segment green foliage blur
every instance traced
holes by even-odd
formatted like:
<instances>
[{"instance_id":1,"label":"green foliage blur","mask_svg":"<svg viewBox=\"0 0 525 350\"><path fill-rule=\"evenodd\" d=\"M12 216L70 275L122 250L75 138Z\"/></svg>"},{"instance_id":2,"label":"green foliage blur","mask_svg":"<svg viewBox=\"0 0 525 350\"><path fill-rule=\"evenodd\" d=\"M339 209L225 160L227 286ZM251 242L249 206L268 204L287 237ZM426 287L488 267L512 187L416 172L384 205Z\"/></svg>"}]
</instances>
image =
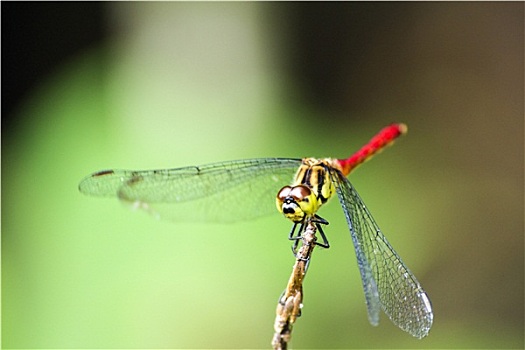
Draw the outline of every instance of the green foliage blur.
<instances>
[{"instance_id":1,"label":"green foliage blur","mask_svg":"<svg viewBox=\"0 0 525 350\"><path fill-rule=\"evenodd\" d=\"M435 323L428 338L417 340L393 326L383 313L379 327L369 325L354 252L342 212L335 200L319 213L331 223L326 229L332 248L315 250L305 283L304 309L292 332L292 348L523 348L523 3L301 4L231 3L108 3L108 20L114 28L112 38L70 60L32 92L18 112L23 123L2 138L2 346L12 348L270 348L277 299L285 287L294 261L287 236L291 224L278 215L229 225L156 221L143 212L130 212L113 199L89 198L76 190L81 178L101 169L156 169L257 157L347 157L386 124L404 121L410 130L406 136L352 174L351 180L394 247L428 292L435 311Z\"/></svg>"}]
</instances>

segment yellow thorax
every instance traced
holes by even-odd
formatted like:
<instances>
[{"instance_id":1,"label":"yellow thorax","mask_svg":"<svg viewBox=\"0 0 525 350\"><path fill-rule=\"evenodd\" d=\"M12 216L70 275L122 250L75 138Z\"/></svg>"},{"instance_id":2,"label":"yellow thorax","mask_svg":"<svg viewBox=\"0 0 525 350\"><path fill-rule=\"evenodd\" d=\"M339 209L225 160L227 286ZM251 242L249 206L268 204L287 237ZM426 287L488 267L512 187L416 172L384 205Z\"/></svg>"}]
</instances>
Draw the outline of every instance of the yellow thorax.
<instances>
[{"instance_id":1,"label":"yellow thorax","mask_svg":"<svg viewBox=\"0 0 525 350\"><path fill-rule=\"evenodd\" d=\"M336 171L341 171L340 167L337 162L329 158L322 159L310 158L304 158L294 178L292 185L283 187L278 193L276 199L276 204L279 211L287 218L296 223L302 222L307 218L314 216L320 207L330 199L336 191L332 177Z\"/></svg>"}]
</instances>

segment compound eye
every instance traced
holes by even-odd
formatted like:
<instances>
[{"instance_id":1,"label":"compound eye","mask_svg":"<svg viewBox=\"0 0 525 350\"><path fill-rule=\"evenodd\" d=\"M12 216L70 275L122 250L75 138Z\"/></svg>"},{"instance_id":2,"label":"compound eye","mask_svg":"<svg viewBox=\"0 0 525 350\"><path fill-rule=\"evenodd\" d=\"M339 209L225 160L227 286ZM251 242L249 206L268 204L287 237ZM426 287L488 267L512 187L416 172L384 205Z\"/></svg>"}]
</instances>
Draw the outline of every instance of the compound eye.
<instances>
[{"instance_id":1,"label":"compound eye","mask_svg":"<svg viewBox=\"0 0 525 350\"><path fill-rule=\"evenodd\" d=\"M311 191L309 187L302 185L301 185L293 187L289 193L290 197L291 196L297 201L301 201L307 198L311 195Z\"/></svg>"},{"instance_id":2,"label":"compound eye","mask_svg":"<svg viewBox=\"0 0 525 350\"><path fill-rule=\"evenodd\" d=\"M282 202L289 196L292 189L290 186L285 186L279 191L277 195L277 199L281 202Z\"/></svg>"}]
</instances>

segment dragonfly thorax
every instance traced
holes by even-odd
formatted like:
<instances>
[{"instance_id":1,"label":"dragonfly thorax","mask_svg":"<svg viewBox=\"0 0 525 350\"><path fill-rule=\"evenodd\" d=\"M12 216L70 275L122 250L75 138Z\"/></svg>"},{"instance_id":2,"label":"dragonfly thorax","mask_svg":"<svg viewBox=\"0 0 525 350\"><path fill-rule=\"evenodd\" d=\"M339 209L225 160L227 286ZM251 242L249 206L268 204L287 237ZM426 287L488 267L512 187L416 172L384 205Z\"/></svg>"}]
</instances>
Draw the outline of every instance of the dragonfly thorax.
<instances>
[{"instance_id":1,"label":"dragonfly thorax","mask_svg":"<svg viewBox=\"0 0 525 350\"><path fill-rule=\"evenodd\" d=\"M330 169L334 169L330 159L325 159L305 158L303 161L296 174L292 186L285 186L277 193L276 204L278 209L287 218L296 223L303 222L305 218L314 216L322 204L326 203L335 193L335 187L331 178Z\"/></svg>"}]
</instances>

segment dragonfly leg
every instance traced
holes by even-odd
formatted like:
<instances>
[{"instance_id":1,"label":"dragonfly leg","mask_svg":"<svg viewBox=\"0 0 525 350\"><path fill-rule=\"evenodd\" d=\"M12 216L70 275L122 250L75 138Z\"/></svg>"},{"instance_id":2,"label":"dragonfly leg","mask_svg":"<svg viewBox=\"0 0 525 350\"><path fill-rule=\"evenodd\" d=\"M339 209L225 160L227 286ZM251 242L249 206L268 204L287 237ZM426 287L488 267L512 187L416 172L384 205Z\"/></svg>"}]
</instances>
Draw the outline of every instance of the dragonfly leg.
<instances>
[{"instance_id":1,"label":"dragonfly leg","mask_svg":"<svg viewBox=\"0 0 525 350\"><path fill-rule=\"evenodd\" d=\"M301 240L302 236L301 234L304 229L305 225L303 221L300 226L299 233L295 236L294 236L296 228L298 224L299 223L294 223L294 224L289 234L288 240L294 241L294 242L292 246L292 251L294 256L296 256L299 242Z\"/></svg>"},{"instance_id":2,"label":"dragonfly leg","mask_svg":"<svg viewBox=\"0 0 525 350\"><path fill-rule=\"evenodd\" d=\"M316 214L312 220L315 224L322 238L323 242L324 243L321 243L315 242L315 244L321 247L328 249L330 245L324 232L321 225L327 225L330 223L317 215Z\"/></svg>"},{"instance_id":3,"label":"dragonfly leg","mask_svg":"<svg viewBox=\"0 0 525 350\"><path fill-rule=\"evenodd\" d=\"M328 221L321 217L316 214L315 214L311 220L313 222L325 225L328 225L329 223Z\"/></svg>"},{"instance_id":4,"label":"dragonfly leg","mask_svg":"<svg viewBox=\"0 0 525 350\"><path fill-rule=\"evenodd\" d=\"M305 263L304 273L306 273L308 270L310 262L310 261L309 257L308 259L301 259L306 262Z\"/></svg>"}]
</instances>

